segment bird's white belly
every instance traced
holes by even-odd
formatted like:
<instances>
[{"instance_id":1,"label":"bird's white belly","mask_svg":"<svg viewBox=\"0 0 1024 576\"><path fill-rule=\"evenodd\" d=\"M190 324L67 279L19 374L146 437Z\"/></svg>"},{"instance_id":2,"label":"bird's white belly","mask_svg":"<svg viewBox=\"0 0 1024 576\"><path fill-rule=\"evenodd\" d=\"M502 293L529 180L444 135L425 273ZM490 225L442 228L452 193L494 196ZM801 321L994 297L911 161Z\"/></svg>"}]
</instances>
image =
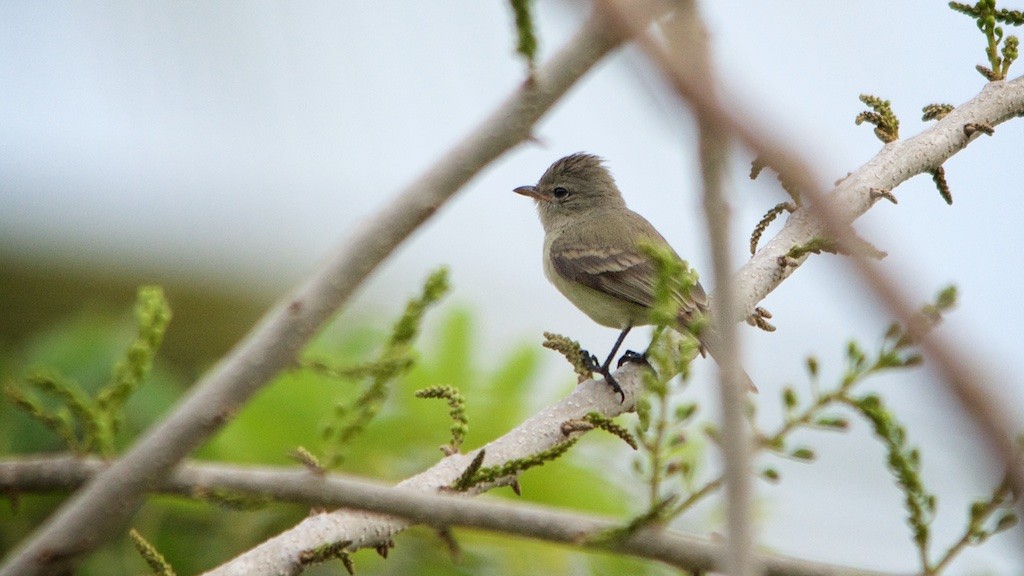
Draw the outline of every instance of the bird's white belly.
<instances>
[{"instance_id":1,"label":"bird's white belly","mask_svg":"<svg viewBox=\"0 0 1024 576\"><path fill-rule=\"evenodd\" d=\"M579 309L596 322L604 326L622 329L628 326L650 325L649 311L644 307L630 303L582 284L567 279L558 274L548 258L544 258L544 272L549 281L569 300Z\"/></svg>"}]
</instances>

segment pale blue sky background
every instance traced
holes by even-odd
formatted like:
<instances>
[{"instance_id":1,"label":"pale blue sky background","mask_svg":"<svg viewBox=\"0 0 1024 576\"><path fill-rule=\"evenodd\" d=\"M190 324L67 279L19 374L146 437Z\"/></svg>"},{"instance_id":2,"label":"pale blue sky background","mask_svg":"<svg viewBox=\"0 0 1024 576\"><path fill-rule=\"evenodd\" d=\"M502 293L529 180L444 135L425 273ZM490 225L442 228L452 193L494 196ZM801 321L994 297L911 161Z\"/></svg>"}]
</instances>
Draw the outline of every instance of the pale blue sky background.
<instances>
[{"instance_id":1,"label":"pale blue sky background","mask_svg":"<svg viewBox=\"0 0 1024 576\"><path fill-rule=\"evenodd\" d=\"M488 114L523 78L523 64L512 56L511 16L503 1L421 2L3 3L0 14L0 251L65 266L103 266L161 277L187 278L278 294L297 282L366 215L382 205ZM352 308L393 313L429 270L448 263L456 289L452 302L474 309L484 350L497 355L506 342L539 341L543 329L571 334L596 351L611 345L615 332L594 325L549 287L540 270L541 230L530 201L511 193L512 187L534 182L552 160L580 149L605 156L633 208L648 217L699 271L710 270L696 183L692 122L662 90L660 81L636 50L627 48L596 67L536 129L541 142L514 149L479 176L377 272ZM780 134L805 148L830 183L868 160L881 146L868 127L853 125L863 91L891 99L906 137L921 131L920 107L931 102L961 103L980 91L984 81L972 68L983 61L983 40L972 22L934 1L730 1L704 2L722 82L736 101L760 111ZM1024 402L1021 372L1024 308L1019 304L1024 123L1015 120L982 139L945 165L955 202L946 207L925 175L897 189L899 206L882 203L858 224L863 234L891 254L886 262L923 301L950 281L959 284L963 303L944 328L987 364L1008 402ZM822 460L814 466L783 463L784 483L760 489L763 544L786 553L880 569L912 571L916 557L903 523L900 495L884 469L881 449L860 422L847 436L806 435ZM819 353L826 376L838 374L847 338L875 343L887 323L835 256L815 257L763 303L776 315L777 334L746 333L747 368L761 387L762 421L778 421L777 395L784 383L803 384L802 356ZM878 379L870 387L884 391L924 454L925 476L940 492L936 537L942 549L963 525L967 502L984 492L997 474L994 463L966 438L972 429L956 415L926 369L907 377ZM733 180L737 258L744 258L747 235L764 211L784 198L770 174L753 183L746 179L750 154L736 149ZM964 555L952 573L1021 573L1020 530ZM586 4L538 3L542 54L549 54L575 31ZM567 390L571 377L553 357L549 373L560 388L539 395L550 400ZM717 510L696 513L693 523L719 518ZM705 388L710 368L700 367L697 387Z\"/></svg>"}]
</instances>

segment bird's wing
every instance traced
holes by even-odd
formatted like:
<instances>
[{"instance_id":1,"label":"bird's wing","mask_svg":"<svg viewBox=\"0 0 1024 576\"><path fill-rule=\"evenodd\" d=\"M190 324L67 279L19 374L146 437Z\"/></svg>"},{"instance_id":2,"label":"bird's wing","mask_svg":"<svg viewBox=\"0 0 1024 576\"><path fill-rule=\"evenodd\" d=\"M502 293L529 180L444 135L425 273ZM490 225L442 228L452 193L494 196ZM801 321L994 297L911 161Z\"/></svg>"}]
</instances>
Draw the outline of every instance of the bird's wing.
<instances>
[{"instance_id":1,"label":"bird's wing","mask_svg":"<svg viewBox=\"0 0 1024 576\"><path fill-rule=\"evenodd\" d=\"M650 257L635 247L614 242L602 242L597 238L590 238L588 242L579 242L562 237L554 241L551 247L551 259L554 270L562 277L623 300L648 308L653 306L656 277L655 267ZM678 294L681 319L686 320L695 312L706 309L708 299L698 283L686 294Z\"/></svg>"}]
</instances>

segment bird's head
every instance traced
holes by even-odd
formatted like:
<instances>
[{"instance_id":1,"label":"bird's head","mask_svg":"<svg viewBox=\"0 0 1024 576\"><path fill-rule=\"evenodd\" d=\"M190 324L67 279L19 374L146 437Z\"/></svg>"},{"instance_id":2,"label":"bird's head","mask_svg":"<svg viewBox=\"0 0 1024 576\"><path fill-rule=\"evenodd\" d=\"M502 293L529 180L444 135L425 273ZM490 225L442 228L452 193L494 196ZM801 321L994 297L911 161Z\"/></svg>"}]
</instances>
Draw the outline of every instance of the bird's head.
<instances>
[{"instance_id":1,"label":"bird's head","mask_svg":"<svg viewBox=\"0 0 1024 576\"><path fill-rule=\"evenodd\" d=\"M543 226L547 230L563 226L570 220L590 211L624 207L625 204L612 176L599 157L584 153L577 153L562 158L553 163L545 172L536 185L522 186L513 189L517 193L531 197L536 201L539 215Z\"/></svg>"}]
</instances>

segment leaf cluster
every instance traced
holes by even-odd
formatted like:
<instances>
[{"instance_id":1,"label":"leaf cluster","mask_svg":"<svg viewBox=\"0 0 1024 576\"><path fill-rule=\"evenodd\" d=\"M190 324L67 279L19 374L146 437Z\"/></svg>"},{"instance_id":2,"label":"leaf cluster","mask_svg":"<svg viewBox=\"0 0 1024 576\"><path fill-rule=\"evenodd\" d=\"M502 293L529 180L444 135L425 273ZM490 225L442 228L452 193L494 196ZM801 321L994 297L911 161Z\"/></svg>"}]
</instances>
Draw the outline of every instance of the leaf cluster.
<instances>
[{"instance_id":1,"label":"leaf cluster","mask_svg":"<svg viewBox=\"0 0 1024 576\"><path fill-rule=\"evenodd\" d=\"M579 437L571 437L549 448L523 458L514 458L493 466L482 466L487 452L482 449L478 451L471 463L453 484L450 489L461 492L482 484L490 484L502 481L515 482L515 477L527 470L541 466L562 456L578 441Z\"/></svg>"},{"instance_id":2,"label":"leaf cluster","mask_svg":"<svg viewBox=\"0 0 1024 576\"><path fill-rule=\"evenodd\" d=\"M130 538L137 552L146 562L154 576L176 576L172 567L153 545L149 542L135 529L131 529L129 533Z\"/></svg>"},{"instance_id":3,"label":"leaf cluster","mask_svg":"<svg viewBox=\"0 0 1024 576\"><path fill-rule=\"evenodd\" d=\"M860 112L854 121L858 125L866 122L875 125L874 134L884 143L891 143L899 138L899 121L892 109L890 101L872 95L862 94L859 98L865 104L872 110Z\"/></svg>"},{"instance_id":4,"label":"leaf cluster","mask_svg":"<svg viewBox=\"0 0 1024 576\"><path fill-rule=\"evenodd\" d=\"M687 303L692 301L691 294L698 285L700 275L684 260L680 259L672 249L667 246L645 243L639 247L653 262L656 274L653 295L653 302L650 313L652 323L659 326L676 326ZM690 328L695 334L699 332L702 319L698 317L691 320Z\"/></svg>"},{"instance_id":5,"label":"leaf cluster","mask_svg":"<svg viewBox=\"0 0 1024 576\"><path fill-rule=\"evenodd\" d=\"M666 499L676 500L675 494L692 488L699 470L703 451L702 444L687 429L698 414L698 404L681 400L682 394L689 382L689 363L697 355L699 345L695 339L678 335L674 332L663 332L652 343L648 353L649 361L654 369L643 373L645 392L636 402L637 419L633 432L640 452L633 462L633 468L647 487L648 517L666 520L682 512L666 503Z\"/></svg>"},{"instance_id":6,"label":"leaf cluster","mask_svg":"<svg viewBox=\"0 0 1024 576\"><path fill-rule=\"evenodd\" d=\"M999 24L1018 26L1024 24L1024 12L1017 10L997 9L995 0L980 0L973 5L954 1L949 3L949 7L955 11L966 15L974 19L977 27L986 38L986 54L989 66L977 65L977 70L990 81L1004 80L1007 76L1010 67L1019 55L1019 39L1013 35L1005 36L1003 28Z\"/></svg>"},{"instance_id":7,"label":"leaf cluster","mask_svg":"<svg viewBox=\"0 0 1024 576\"><path fill-rule=\"evenodd\" d=\"M922 558L926 558L929 541L929 526L933 519L936 511L936 497L924 487L921 475L920 453L918 449L907 445L907 435L903 427L884 405L882 400L877 394L869 394L860 398L848 400L850 405L870 422L877 437L882 441L887 453L887 465L904 494L904 505L908 514L908 523L912 531L913 539L919 550Z\"/></svg>"},{"instance_id":8,"label":"leaf cluster","mask_svg":"<svg viewBox=\"0 0 1024 576\"><path fill-rule=\"evenodd\" d=\"M786 387L780 395L785 421L773 432L761 432L752 419L757 449L789 459L809 463L815 460L814 449L806 445L791 445L794 432L805 429L844 431L850 428L850 421L841 411L850 409L867 420L886 449L886 464L903 492L908 524L926 574L935 574L966 546L983 540L1016 524L1016 516L1007 510L1014 500L1004 482L990 496L972 504L964 536L933 563L928 554L931 524L937 512L936 499L922 480L920 451L909 444L906 430L877 394L853 395L855 387L881 372L914 368L924 361L916 348L917 336L936 325L956 304L957 292L953 286L940 291L933 301L921 308L918 325L913 331L894 323L889 326L875 352L870 354L853 340L847 346L845 368L834 387L822 389L819 362L814 356L807 359L806 368L810 383L810 401L805 401L793 386ZM725 483L721 473L702 480L696 472L708 455L699 449L696 440L703 437L715 444L718 434L714 426L694 419L700 408L679 398L685 391L681 385L672 385L655 370L648 374L648 391L637 403L638 424L635 431L642 456L633 467L648 487L648 508L619 532L627 534L646 524L667 522L718 491ZM765 464L760 477L771 482L782 481L777 468ZM656 367L665 360L659 346L654 346L650 355ZM673 485L666 482L675 477L686 481ZM1004 511L995 521L990 520L1000 510ZM673 401L676 409L667 410ZM753 405L748 412L753 417Z\"/></svg>"},{"instance_id":9,"label":"leaf cluster","mask_svg":"<svg viewBox=\"0 0 1024 576\"><path fill-rule=\"evenodd\" d=\"M449 415L452 420L452 424L450 428L451 440L447 445L441 447L442 452L448 455L458 453L468 431L468 421L465 411L465 398L459 390L452 386L433 386L416 392L415 397L420 398L428 398L445 399L449 406Z\"/></svg>"},{"instance_id":10,"label":"leaf cluster","mask_svg":"<svg viewBox=\"0 0 1024 576\"><path fill-rule=\"evenodd\" d=\"M786 439L796 428L809 427L845 431L849 426L848 419L828 411L838 406L847 406L870 423L875 434L886 449L886 464L903 494L908 523L924 574L935 574L950 561L968 544L982 541L990 535L1008 528L1016 522L1016 517L1007 512L991 526L987 523L989 518L999 510L1007 507L1013 502L1004 483L996 488L991 496L972 505L967 526L961 539L949 548L937 562L931 561L929 556L930 526L937 512L936 496L924 485L920 451L908 443L908 434L893 412L885 406L879 394L853 395L854 387L869 377L888 370L912 368L923 363L923 358L916 349L918 335L933 328L957 303L957 289L951 286L940 291L932 302L923 306L919 313L918 327L913 331L894 322L888 327L876 352L869 356L858 343L850 341L846 353L846 368L837 386L827 392L820 391L818 361L812 357L807 360L807 371L811 379L812 401L803 408L798 394L790 386L784 390L782 400L786 416L784 425L772 435L762 435L760 444L769 450L799 460L809 461L813 459L814 451L806 447L786 449ZM766 468L766 476L778 481L778 473Z\"/></svg>"},{"instance_id":11,"label":"leaf cluster","mask_svg":"<svg viewBox=\"0 0 1024 576\"><path fill-rule=\"evenodd\" d=\"M125 403L139 388L152 368L153 362L171 318L170 308L161 289L153 286L143 286L138 291L135 306L136 337L113 368L109 382L98 390L95 396L90 396L77 382L50 369L35 369L20 386L12 383L5 386L4 394L11 403L60 437L69 449L79 454L94 452L108 457L115 452L115 441L123 423ZM47 397L54 402L44 402L38 395Z\"/></svg>"},{"instance_id":12,"label":"leaf cluster","mask_svg":"<svg viewBox=\"0 0 1024 576\"><path fill-rule=\"evenodd\" d=\"M549 332L543 332L544 339L543 347L558 352L572 365L579 382L583 382L592 376L592 366L588 361L588 359L579 342L565 336Z\"/></svg>"},{"instance_id":13,"label":"leaf cluster","mask_svg":"<svg viewBox=\"0 0 1024 576\"><path fill-rule=\"evenodd\" d=\"M353 543L350 541L340 541L336 542L327 543L319 547L304 551L300 556L300 562L305 566L322 563L336 559L341 561L348 574L354 575L354 565L350 555L345 549Z\"/></svg>"},{"instance_id":14,"label":"leaf cluster","mask_svg":"<svg viewBox=\"0 0 1024 576\"><path fill-rule=\"evenodd\" d=\"M526 62L531 73L535 69L536 63L538 43L535 28L533 9L534 0L509 0L514 16L517 39L516 51Z\"/></svg>"},{"instance_id":15,"label":"leaf cluster","mask_svg":"<svg viewBox=\"0 0 1024 576\"><path fill-rule=\"evenodd\" d=\"M749 249L751 256L757 252L757 247L763 234L774 220L785 211L791 213L797 210L798 206L792 202L781 202L776 205L767 211L755 227L751 234L749 242Z\"/></svg>"}]
</instances>

